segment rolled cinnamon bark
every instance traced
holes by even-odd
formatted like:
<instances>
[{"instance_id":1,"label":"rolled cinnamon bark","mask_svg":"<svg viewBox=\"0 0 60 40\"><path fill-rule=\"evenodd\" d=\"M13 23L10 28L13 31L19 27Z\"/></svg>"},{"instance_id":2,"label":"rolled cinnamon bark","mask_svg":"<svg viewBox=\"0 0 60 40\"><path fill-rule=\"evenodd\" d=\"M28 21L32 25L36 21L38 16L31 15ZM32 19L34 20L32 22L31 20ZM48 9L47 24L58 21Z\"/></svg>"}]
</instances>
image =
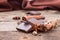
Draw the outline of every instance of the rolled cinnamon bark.
<instances>
[{"instance_id":1,"label":"rolled cinnamon bark","mask_svg":"<svg viewBox=\"0 0 60 40\"><path fill-rule=\"evenodd\" d=\"M40 15L34 15L32 16L26 16L22 17L22 20L26 20L25 21L32 18L39 19L44 19L46 18Z\"/></svg>"}]
</instances>

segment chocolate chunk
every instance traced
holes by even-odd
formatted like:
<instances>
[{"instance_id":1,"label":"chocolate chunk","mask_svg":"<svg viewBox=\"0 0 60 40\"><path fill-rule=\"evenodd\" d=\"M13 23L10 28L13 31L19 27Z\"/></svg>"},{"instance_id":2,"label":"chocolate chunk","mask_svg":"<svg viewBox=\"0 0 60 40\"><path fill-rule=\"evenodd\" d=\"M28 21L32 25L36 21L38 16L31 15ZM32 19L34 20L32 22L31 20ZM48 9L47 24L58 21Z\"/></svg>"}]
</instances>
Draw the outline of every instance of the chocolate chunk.
<instances>
[{"instance_id":1,"label":"chocolate chunk","mask_svg":"<svg viewBox=\"0 0 60 40\"><path fill-rule=\"evenodd\" d=\"M32 26L29 24L22 23L18 25L17 29L27 32L29 32L31 30Z\"/></svg>"},{"instance_id":2,"label":"chocolate chunk","mask_svg":"<svg viewBox=\"0 0 60 40\"><path fill-rule=\"evenodd\" d=\"M20 20L20 17L13 17L13 20Z\"/></svg>"}]
</instances>

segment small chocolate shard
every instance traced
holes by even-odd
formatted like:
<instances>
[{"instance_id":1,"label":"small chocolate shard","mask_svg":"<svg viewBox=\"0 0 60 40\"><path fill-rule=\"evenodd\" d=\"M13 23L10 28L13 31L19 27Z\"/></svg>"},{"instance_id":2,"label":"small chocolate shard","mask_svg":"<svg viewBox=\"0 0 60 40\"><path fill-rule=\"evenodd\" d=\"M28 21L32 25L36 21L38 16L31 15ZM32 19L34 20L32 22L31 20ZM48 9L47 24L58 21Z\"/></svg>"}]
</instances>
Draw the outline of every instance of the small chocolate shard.
<instances>
[{"instance_id":1,"label":"small chocolate shard","mask_svg":"<svg viewBox=\"0 0 60 40\"><path fill-rule=\"evenodd\" d=\"M20 20L20 17L13 17L13 20Z\"/></svg>"}]
</instances>

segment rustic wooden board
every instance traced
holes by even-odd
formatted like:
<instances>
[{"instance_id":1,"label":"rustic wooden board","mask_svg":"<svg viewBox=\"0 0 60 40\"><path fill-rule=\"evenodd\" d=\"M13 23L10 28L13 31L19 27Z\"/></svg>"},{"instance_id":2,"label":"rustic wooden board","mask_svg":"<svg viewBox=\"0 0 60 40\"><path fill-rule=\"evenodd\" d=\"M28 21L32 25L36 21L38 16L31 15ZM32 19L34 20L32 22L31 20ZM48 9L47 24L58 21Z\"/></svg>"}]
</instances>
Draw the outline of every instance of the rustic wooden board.
<instances>
[{"instance_id":1,"label":"rustic wooden board","mask_svg":"<svg viewBox=\"0 0 60 40\"><path fill-rule=\"evenodd\" d=\"M46 20L54 19L55 18L58 19L59 21L58 21L58 24L56 28L48 32L45 33L39 32L39 34L37 36L32 35L32 33L24 33L24 32L21 32L21 31L19 32L15 30L12 30L12 31L5 31L4 29L3 31L0 31L0 40L60 40L60 12L59 11L52 11L52 10L47 11L45 10L45 11L38 11L42 13L42 15L44 15L46 17ZM4 22L4 24L3 25L5 25L6 28L8 28L6 25L8 24L9 25L10 24L13 27L13 29L15 29L15 27L13 27L10 23L9 24L7 22L6 25L5 25L5 22L9 21L8 22L17 22L17 21L11 19L13 15L18 15L21 16L21 17L25 15L24 13L28 12L28 11L11 11L11 12L0 12L0 16L8 15L9 17L6 18L7 18L0 21L0 27L2 27L1 23ZM13 24L16 24L16 23L13 23ZM3 20L6 20L6 21ZM11 16L11 18L10 17ZM9 26L11 28L10 26ZM12 15L12 16L11 16ZM6 17L6 16L5 16ZM4 28L4 27L3 28Z\"/></svg>"}]
</instances>

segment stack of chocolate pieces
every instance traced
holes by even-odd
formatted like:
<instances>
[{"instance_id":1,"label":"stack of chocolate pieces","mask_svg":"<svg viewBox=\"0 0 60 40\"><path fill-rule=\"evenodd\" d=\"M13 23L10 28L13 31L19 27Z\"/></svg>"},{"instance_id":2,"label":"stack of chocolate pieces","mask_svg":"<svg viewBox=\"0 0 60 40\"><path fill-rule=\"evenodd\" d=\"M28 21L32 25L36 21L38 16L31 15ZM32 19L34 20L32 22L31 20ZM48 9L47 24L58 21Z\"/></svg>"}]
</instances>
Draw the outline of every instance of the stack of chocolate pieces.
<instances>
[{"instance_id":1,"label":"stack of chocolate pieces","mask_svg":"<svg viewBox=\"0 0 60 40\"><path fill-rule=\"evenodd\" d=\"M33 13L29 12L28 14L30 15L22 17L22 19L23 21L18 25L17 29L27 32L33 31L33 34L36 35L38 34L38 29L39 31L46 32L52 29L53 28L57 25L57 19L51 20L49 21L49 20L45 20L45 17L41 15L41 12L40 15L37 13L34 14L34 12L32 12ZM33 14L32 16L31 14ZM36 14L38 14L37 16ZM31 13L31 14L30 14Z\"/></svg>"}]
</instances>

